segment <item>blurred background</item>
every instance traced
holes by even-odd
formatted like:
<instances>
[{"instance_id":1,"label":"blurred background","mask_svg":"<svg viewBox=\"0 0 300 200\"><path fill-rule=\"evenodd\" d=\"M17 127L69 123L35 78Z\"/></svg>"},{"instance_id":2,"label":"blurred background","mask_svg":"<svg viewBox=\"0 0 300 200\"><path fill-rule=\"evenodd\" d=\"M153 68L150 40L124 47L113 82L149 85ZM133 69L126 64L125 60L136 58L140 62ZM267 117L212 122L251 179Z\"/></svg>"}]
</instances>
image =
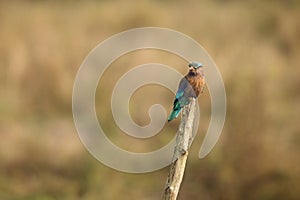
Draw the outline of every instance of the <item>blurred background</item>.
<instances>
[{"instance_id":1,"label":"blurred background","mask_svg":"<svg viewBox=\"0 0 300 200\"><path fill-rule=\"evenodd\" d=\"M201 108L201 124L190 154L183 183L178 199L234 200L241 199L300 199L300 121L300 61L299 57L300 41L300 2L296 0L252 1L198 1L194 0L180 1L153 1L147 0L135 1L33 1L0 1L0 152L0 200L33 199L51 200L56 199L83 199L87 200L100 199L141 199L152 200L161 198L168 171L168 167L155 172L143 174L129 174L116 171L105 166L92 157L81 143L74 126L71 107L73 82L82 61L95 46L112 35L131 28L150 26L169 28L185 33L199 42L208 52L216 63L223 77L227 93L228 107L227 117L223 132L215 148L205 159L199 160L197 155L210 119L210 99L207 91L199 100ZM116 125L109 108L112 89L117 80L128 70L140 64L156 62L172 66L182 73L186 73L186 62L180 58L169 53L155 50L141 50L124 55L114 62L100 81L96 96L96 108L99 121L112 141L122 148L137 152L145 152L157 149L163 146L174 137L179 120L166 124L161 133L148 140L135 139L125 135ZM148 108L156 102L165 106L167 113L171 110L174 96L170 91L156 85L148 85L136 91L131 100L130 109L133 119L142 126L149 123Z\"/></svg>"}]
</instances>

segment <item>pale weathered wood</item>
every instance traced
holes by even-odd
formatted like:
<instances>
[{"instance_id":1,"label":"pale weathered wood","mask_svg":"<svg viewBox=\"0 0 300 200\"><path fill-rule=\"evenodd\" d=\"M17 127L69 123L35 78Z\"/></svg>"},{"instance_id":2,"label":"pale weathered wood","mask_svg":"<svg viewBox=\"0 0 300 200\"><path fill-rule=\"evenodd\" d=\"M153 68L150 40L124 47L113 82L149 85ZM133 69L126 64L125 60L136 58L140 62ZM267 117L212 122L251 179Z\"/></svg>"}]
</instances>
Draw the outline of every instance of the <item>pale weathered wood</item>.
<instances>
[{"instance_id":1,"label":"pale weathered wood","mask_svg":"<svg viewBox=\"0 0 300 200\"><path fill-rule=\"evenodd\" d=\"M185 169L188 153L188 149L193 139L193 125L194 123L196 99L193 98L189 104L183 107L181 120L178 131L176 140L176 144L172 161L167 179L165 188L163 196L163 199L168 200L176 200L179 190L183 177Z\"/></svg>"}]
</instances>

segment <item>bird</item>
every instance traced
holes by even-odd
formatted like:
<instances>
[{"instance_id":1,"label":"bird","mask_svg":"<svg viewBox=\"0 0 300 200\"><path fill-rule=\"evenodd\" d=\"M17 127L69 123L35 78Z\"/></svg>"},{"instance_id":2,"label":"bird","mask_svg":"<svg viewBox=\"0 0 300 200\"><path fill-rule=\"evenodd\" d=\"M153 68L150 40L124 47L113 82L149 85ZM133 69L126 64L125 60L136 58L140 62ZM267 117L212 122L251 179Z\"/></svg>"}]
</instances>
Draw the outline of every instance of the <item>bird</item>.
<instances>
[{"instance_id":1,"label":"bird","mask_svg":"<svg viewBox=\"0 0 300 200\"><path fill-rule=\"evenodd\" d=\"M189 66L189 70L186 76L182 78L179 84L178 90L175 96L175 98L172 111L168 118L168 122L169 122L174 119L177 118L182 108L186 105L188 105L192 98L196 98L201 94L204 92L205 82L205 78L202 64L198 62L191 62L187 65Z\"/></svg>"}]
</instances>

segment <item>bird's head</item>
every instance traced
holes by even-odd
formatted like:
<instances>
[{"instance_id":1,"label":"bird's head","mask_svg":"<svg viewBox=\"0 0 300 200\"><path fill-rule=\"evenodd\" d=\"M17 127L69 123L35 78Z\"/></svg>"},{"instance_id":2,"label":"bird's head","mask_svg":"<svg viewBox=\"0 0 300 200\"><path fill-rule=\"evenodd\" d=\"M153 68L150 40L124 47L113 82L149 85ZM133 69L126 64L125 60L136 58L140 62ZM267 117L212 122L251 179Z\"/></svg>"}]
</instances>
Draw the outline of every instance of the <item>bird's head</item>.
<instances>
[{"instance_id":1,"label":"bird's head","mask_svg":"<svg viewBox=\"0 0 300 200\"><path fill-rule=\"evenodd\" d=\"M203 65L201 63L197 62L190 62L189 64L189 68L192 69L198 69L203 67Z\"/></svg>"},{"instance_id":2,"label":"bird's head","mask_svg":"<svg viewBox=\"0 0 300 200\"><path fill-rule=\"evenodd\" d=\"M197 74L202 72L203 66L201 63L197 62L190 62L189 65L189 72L192 74Z\"/></svg>"}]
</instances>

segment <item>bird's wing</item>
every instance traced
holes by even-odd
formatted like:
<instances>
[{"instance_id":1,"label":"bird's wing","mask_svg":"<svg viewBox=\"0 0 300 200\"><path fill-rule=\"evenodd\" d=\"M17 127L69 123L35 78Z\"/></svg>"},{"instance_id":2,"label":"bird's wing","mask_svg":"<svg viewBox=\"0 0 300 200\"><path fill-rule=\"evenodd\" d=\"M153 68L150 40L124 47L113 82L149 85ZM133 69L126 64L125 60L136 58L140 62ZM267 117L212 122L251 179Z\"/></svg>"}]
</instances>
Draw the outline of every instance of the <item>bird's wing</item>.
<instances>
[{"instance_id":1,"label":"bird's wing","mask_svg":"<svg viewBox=\"0 0 300 200\"><path fill-rule=\"evenodd\" d=\"M178 90L176 94L176 97L174 98L178 99L184 95L184 92L186 88L187 88L189 84L186 78L184 78L186 77L182 78L179 84L179 86Z\"/></svg>"}]
</instances>

